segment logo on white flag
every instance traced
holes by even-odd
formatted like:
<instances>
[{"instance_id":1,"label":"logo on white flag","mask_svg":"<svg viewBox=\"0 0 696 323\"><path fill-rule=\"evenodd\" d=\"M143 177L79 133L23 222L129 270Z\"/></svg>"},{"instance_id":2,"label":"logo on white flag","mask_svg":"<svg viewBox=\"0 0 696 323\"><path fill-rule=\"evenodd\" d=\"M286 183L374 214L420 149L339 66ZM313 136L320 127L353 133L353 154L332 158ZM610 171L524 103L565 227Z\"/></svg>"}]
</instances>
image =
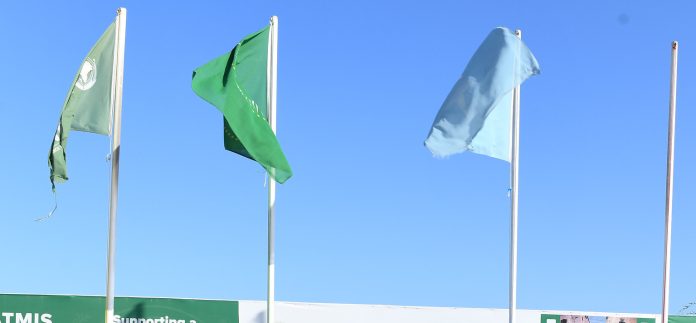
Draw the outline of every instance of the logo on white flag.
<instances>
[{"instance_id":1,"label":"logo on white flag","mask_svg":"<svg viewBox=\"0 0 696 323\"><path fill-rule=\"evenodd\" d=\"M96 82L97 68L96 62L91 58L87 57L83 63L78 76L75 86L79 89L83 91L89 90Z\"/></svg>"}]
</instances>

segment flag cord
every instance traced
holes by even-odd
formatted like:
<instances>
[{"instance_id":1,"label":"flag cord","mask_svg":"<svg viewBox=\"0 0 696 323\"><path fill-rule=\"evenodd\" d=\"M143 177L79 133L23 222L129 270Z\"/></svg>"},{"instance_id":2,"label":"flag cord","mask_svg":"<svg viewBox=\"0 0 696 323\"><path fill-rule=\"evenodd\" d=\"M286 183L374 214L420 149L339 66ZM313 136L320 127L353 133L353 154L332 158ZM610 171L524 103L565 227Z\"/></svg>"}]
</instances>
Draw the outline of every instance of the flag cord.
<instances>
[{"instance_id":1,"label":"flag cord","mask_svg":"<svg viewBox=\"0 0 696 323\"><path fill-rule=\"evenodd\" d=\"M108 136L109 146L109 150L106 155L105 158L107 178L111 177L112 160L113 146L113 131L111 131L113 128L113 113L110 116L111 120L110 125L110 130ZM110 191L111 185L110 180L107 187L107 191ZM113 112L113 108L112 111Z\"/></svg>"},{"instance_id":2,"label":"flag cord","mask_svg":"<svg viewBox=\"0 0 696 323\"><path fill-rule=\"evenodd\" d=\"M54 206L52 210L48 213L48 215L34 219L35 222L40 222L47 219L52 217L54 213L57 209L57 193L54 187L53 192L54 202Z\"/></svg>"},{"instance_id":3,"label":"flag cord","mask_svg":"<svg viewBox=\"0 0 696 323\"><path fill-rule=\"evenodd\" d=\"M106 155L105 160L107 163L111 161L112 157L113 147L113 138L110 134L109 139L110 144L109 147L109 151Z\"/></svg>"}]
</instances>

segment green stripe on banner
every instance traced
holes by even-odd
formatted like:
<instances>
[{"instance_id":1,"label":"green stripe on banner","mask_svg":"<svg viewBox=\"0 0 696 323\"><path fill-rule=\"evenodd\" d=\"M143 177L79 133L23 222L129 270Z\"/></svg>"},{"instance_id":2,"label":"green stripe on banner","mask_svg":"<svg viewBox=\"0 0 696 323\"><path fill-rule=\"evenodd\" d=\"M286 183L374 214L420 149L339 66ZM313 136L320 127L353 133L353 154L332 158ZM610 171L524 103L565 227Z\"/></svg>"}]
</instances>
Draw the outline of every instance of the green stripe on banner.
<instances>
[{"instance_id":1,"label":"green stripe on banner","mask_svg":"<svg viewBox=\"0 0 696 323\"><path fill-rule=\"evenodd\" d=\"M668 322L671 323L696 323L696 316L669 316Z\"/></svg>"},{"instance_id":2,"label":"green stripe on banner","mask_svg":"<svg viewBox=\"0 0 696 323\"><path fill-rule=\"evenodd\" d=\"M237 301L202 300L155 298L116 297L115 302L115 316L114 323L239 323L239 306ZM0 294L0 323L87 323L104 322L105 298L94 296L61 296Z\"/></svg>"}]
</instances>

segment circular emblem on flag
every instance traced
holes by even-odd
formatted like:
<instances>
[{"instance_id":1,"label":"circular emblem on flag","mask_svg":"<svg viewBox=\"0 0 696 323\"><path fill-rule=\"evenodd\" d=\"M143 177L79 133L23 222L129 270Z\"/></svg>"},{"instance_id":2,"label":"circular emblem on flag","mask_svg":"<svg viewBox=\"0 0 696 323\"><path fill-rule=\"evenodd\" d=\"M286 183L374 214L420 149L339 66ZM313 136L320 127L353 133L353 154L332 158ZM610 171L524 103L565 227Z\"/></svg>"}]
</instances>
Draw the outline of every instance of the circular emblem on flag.
<instances>
[{"instance_id":1,"label":"circular emblem on flag","mask_svg":"<svg viewBox=\"0 0 696 323\"><path fill-rule=\"evenodd\" d=\"M75 85L77 88L83 91L89 90L96 82L97 70L96 62L91 58L87 57L83 63L80 69Z\"/></svg>"}]
</instances>

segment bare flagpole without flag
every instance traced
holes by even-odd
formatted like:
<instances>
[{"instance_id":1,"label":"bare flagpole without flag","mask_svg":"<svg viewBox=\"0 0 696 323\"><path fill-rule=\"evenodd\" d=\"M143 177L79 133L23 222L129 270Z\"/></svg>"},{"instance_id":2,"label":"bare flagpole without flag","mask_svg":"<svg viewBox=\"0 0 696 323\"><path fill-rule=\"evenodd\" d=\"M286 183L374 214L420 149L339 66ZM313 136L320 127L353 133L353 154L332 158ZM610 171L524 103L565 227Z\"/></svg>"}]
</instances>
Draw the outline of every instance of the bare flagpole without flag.
<instances>
[{"instance_id":1,"label":"bare flagpole without flag","mask_svg":"<svg viewBox=\"0 0 696 323\"><path fill-rule=\"evenodd\" d=\"M276 183L274 178L269 178L268 203L268 258L267 313L267 323L275 322L275 308L274 304L275 298L275 259L274 247L275 225L275 209ZM278 27L278 17L273 15L270 19L271 28L270 31L268 51L267 86L267 109L268 121L274 134L276 133L276 114L277 74L277 49Z\"/></svg>"},{"instance_id":2,"label":"bare flagpole without flag","mask_svg":"<svg viewBox=\"0 0 696 323\"><path fill-rule=\"evenodd\" d=\"M511 202L511 230L510 253L509 317L509 323L516 323L516 316L517 304L516 300L517 284L517 243L518 221L518 189L519 147L519 135L520 93L520 83L513 90L511 129L511 160L510 164L511 170L511 190L510 194ZM521 40L521 30L517 29L514 34ZM515 63L515 68L514 73L518 73L518 63ZM516 61L519 62L519 49ZM516 82L517 75L513 78Z\"/></svg>"},{"instance_id":3,"label":"bare flagpole without flag","mask_svg":"<svg viewBox=\"0 0 696 323\"><path fill-rule=\"evenodd\" d=\"M111 156L112 165L111 178L110 201L108 238L107 265L106 308L105 315L105 323L112 323L114 315L114 299L115 257L116 229L116 221L118 193L118 184L121 128L122 92L125 39L126 19L127 10L124 7L117 10L114 55L114 72L112 78L112 97L111 101L112 105L113 121L113 138Z\"/></svg>"},{"instance_id":4,"label":"bare flagpole without flag","mask_svg":"<svg viewBox=\"0 0 696 323\"><path fill-rule=\"evenodd\" d=\"M667 166L666 193L665 220L665 239L664 260L663 283L662 314L662 323L668 323L669 304L671 247L672 208L673 179L674 171L673 167L676 117L676 98L677 76L678 46L678 41L672 42L671 59L671 74L670 87L669 110L668 133Z\"/></svg>"}]
</instances>

